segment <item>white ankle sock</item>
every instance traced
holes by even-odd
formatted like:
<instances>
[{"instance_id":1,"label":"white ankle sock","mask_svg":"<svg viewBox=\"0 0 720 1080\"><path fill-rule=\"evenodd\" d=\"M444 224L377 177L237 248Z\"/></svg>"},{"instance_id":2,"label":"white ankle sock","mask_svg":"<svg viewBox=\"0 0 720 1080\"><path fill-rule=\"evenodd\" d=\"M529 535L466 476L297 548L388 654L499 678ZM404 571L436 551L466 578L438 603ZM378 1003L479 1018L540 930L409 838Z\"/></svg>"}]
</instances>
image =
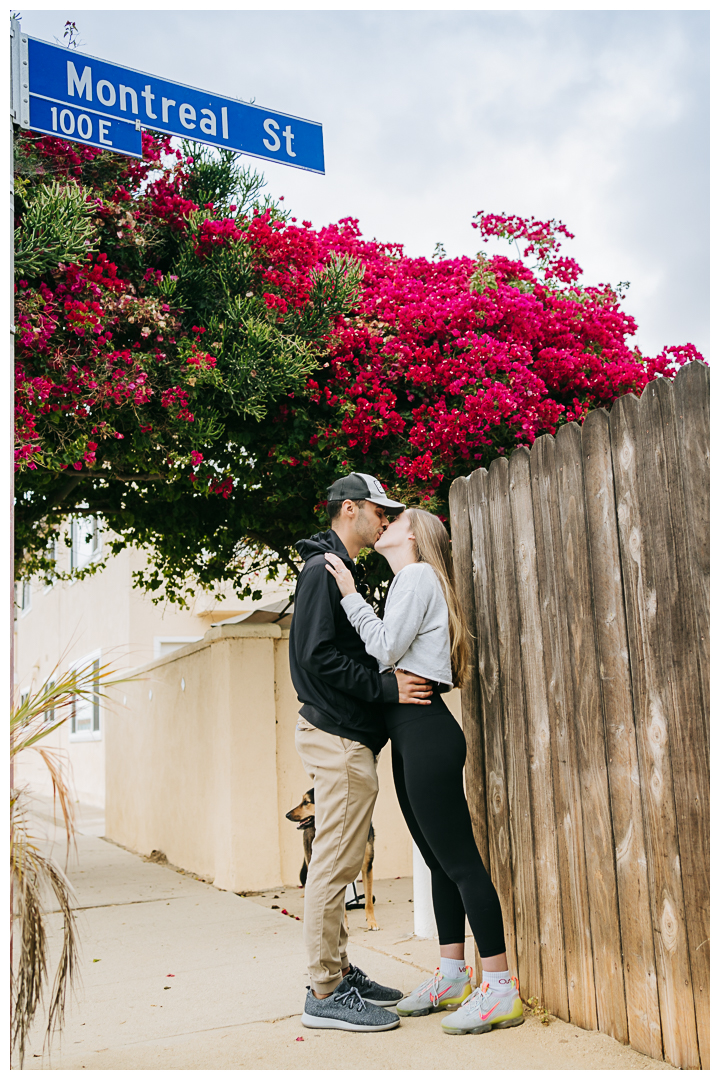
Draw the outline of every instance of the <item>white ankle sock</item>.
<instances>
[{"instance_id":1,"label":"white ankle sock","mask_svg":"<svg viewBox=\"0 0 720 1080\"><path fill-rule=\"evenodd\" d=\"M482 982L488 982L491 989L501 992L509 990L512 986L510 974L509 970L505 971L499 971L487 972L483 970L482 977Z\"/></svg>"},{"instance_id":2,"label":"white ankle sock","mask_svg":"<svg viewBox=\"0 0 720 1080\"><path fill-rule=\"evenodd\" d=\"M440 970L442 975L451 980L456 981L460 979L466 972L466 964L465 959L457 960L441 957L440 964Z\"/></svg>"}]
</instances>

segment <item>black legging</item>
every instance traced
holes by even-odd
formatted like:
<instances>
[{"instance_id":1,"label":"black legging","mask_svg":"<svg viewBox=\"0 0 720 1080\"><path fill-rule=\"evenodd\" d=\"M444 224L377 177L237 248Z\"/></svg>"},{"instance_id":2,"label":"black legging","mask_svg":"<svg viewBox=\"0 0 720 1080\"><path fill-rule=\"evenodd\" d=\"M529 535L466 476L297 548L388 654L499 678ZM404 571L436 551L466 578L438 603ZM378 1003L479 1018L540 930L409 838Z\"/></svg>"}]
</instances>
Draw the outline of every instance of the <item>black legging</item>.
<instances>
[{"instance_id":1,"label":"black legging","mask_svg":"<svg viewBox=\"0 0 720 1080\"><path fill-rule=\"evenodd\" d=\"M466 755L466 742L463 732L437 691L428 705L385 705L385 718L392 745L393 774L399 803L412 837L431 871L433 904L440 945L464 942L466 913L481 956L490 957L505 952L502 912L498 896L476 846L463 786L463 771Z\"/></svg>"}]
</instances>

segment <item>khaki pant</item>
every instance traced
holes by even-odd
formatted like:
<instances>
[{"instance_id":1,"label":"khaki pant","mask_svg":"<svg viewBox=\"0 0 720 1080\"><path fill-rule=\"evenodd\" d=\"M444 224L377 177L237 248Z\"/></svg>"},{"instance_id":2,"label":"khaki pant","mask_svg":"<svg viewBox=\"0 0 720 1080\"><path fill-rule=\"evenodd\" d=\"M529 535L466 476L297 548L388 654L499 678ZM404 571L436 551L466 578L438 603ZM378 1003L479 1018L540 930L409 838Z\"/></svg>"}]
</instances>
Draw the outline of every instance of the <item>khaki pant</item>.
<instances>
[{"instance_id":1,"label":"khaki pant","mask_svg":"<svg viewBox=\"0 0 720 1080\"><path fill-rule=\"evenodd\" d=\"M315 794L315 837L305 890L304 921L304 939L308 957L308 971L312 988L318 994L330 994L342 980L342 969L347 966L347 932L344 925L344 903L346 886L356 879L361 869L378 787L375 756L369 748L360 743L324 732L300 717L296 729L296 747L306 772L313 782Z\"/></svg>"}]
</instances>

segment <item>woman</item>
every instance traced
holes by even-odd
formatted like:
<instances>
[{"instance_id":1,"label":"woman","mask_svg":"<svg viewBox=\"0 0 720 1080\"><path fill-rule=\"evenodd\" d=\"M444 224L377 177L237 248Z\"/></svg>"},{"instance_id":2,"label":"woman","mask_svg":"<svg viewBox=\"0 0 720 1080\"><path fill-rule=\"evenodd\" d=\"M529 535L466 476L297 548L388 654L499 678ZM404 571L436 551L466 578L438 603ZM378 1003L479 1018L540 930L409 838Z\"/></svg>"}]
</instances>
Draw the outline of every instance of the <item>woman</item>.
<instances>
[{"instance_id":1,"label":"woman","mask_svg":"<svg viewBox=\"0 0 720 1080\"><path fill-rule=\"evenodd\" d=\"M387 560L395 575L388 592L382 621L357 593L351 572L336 555L326 552L327 568L337 581L346 615L362 638L368 653L378 660L381 671L398 668L426 678L434 685L431 698L420 705L386 705L385 718L392 746L393 773L399 803L413 838L431 871L433 904L440 943L440 966L433 977L422 984L396 1006L400 1016L418 1016L445 1010L458 1010L441 1025L448 1034L479 1033L524 1022L517 980L507 969L502 915L498 896L476 847L462 782L466 748L464 735L440 695L464 681L468 662L465 624L455 588L449 538L439 518L423 510L408 507L389 526L374 546ZM482 983L473 993L464 955L466 913L482 959Z\"/></svg>"}]
</instances>

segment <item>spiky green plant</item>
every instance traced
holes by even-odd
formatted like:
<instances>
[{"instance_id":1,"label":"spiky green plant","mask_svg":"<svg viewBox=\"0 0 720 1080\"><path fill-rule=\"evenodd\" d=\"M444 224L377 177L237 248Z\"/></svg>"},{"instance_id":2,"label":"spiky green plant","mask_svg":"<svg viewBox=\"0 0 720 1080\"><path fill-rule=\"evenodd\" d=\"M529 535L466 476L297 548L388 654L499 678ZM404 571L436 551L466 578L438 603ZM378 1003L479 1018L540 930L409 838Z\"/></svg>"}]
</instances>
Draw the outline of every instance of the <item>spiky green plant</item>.
<instances>
[{"instance_id":1,"label":"spiky green plant","mask_svg":"<svg viewBox=\"0 0 720 1080\"><path fill-rule=\"evenodd\" d=\"M22 1068L28 1035L48 982L47 899L54 896L63 918L62 945L52 984L45 1037L46 1045L55 1031L62 1028L68 992L77 973L78 941L73 904L73 890L64 872L57 862L42 851L38 838L32 833L28 818L27 801L28 791L11 787L11 838L12 940L16 961L11 971L12 1049L16 1050ZM32 750L38 753L48 770L52 783L54 804L59 805L67 841L66 856L74 842L75 828L73 803L63 768L63 757L58 751L49 748L41 742L67 721L73 701L105 697L105 688L116 681L113 670L107 664L97 667L91 662L57 676L57 668L41 687L18 703L11 713L10 744L11 763L21 751Z\"/></svg>"},{"instance_id":2,"label":"spiky green plant","mask_svg":"<svg viewBox=\"0 0 720 1080\"><path fill-rule=\"evenodd\" d=\"M37 187L23 219L23 226L15 254L15 271L22 276L39 276L57 267L60 262L82 261L98 247L98 236L94 221L95 211L87 191L74 181L53 182ZM17 194L23 197L26 185L21 185Z\"/></svg>"}]
</instances>

